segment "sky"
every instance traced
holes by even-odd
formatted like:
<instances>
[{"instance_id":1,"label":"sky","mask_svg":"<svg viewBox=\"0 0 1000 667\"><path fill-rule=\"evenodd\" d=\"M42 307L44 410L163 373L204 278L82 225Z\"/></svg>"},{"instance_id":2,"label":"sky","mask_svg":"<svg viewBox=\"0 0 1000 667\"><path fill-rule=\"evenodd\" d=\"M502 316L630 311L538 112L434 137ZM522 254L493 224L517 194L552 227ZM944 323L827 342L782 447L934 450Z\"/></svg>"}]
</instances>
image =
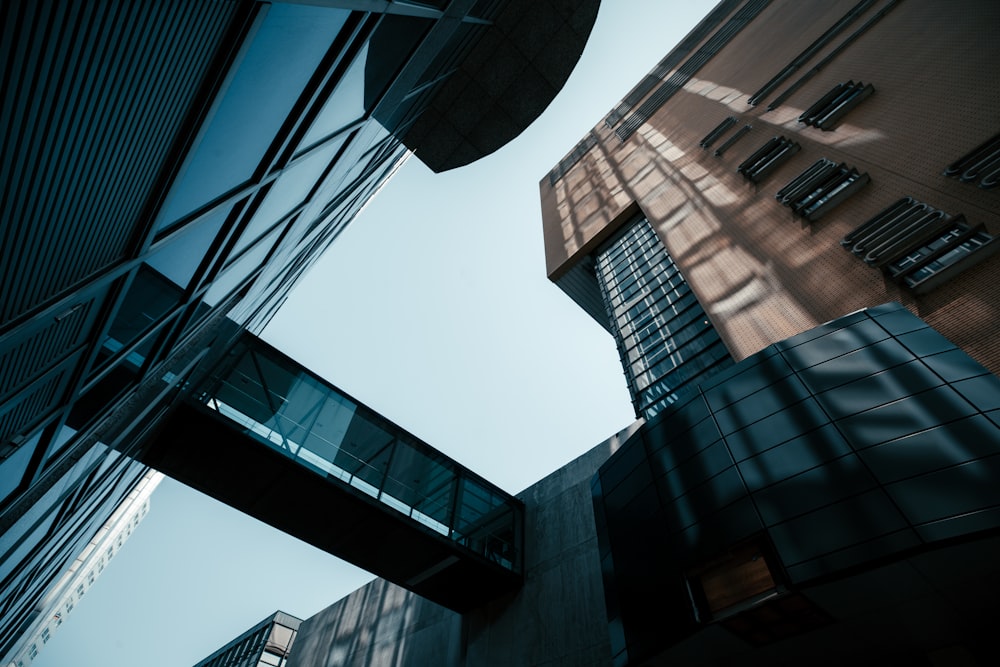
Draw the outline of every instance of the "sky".
<instances>
[{"instance_id":1,"label":"sky","mask_svg":"<svg viewBox=\"0 0 1000 667\"><path fill-rule=\"evenodd\" d=\"M714 0L604 0L593 32L573 75L545 113L520 136L492 155L455 171L437 175L411 158L303 280L263 334L263 338L392 421L509 492L519 492L635 420L612 337L545 277L538 182L715 4ZM168 479L153 495L149 515L35 660L32 667L181 667L194 664L277 609L306 619L371 580L371 575Z\"/></svg>"}]
</instances>

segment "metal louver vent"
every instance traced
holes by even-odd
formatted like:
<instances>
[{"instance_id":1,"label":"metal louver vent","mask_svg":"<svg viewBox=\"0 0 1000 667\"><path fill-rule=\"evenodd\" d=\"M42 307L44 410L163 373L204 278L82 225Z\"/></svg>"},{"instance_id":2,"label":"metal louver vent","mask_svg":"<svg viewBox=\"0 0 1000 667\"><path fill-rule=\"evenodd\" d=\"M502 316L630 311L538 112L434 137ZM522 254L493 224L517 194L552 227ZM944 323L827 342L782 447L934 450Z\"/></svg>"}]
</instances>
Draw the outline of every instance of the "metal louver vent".
<instances>
[{"instance_id":1,"label":"metal louver vent","mask_svg":"<svg viewBox=\"0 0 1000 667\"><path fill-rule=\"evenodd\" d=\"M871 17L868 21L846 38L817 62L798 79L774 99L767 107L768 112L780 106L817 74L821 71L841 53L876 24L898 4L899 0L888 0L890 1Z\"/></svg>"},{"instance_id":2,"label":"metal louver vent","mask_svg":"<svg viewBox=\"0 0 1000 667\"><path fill-rule=\"evenodd\" d=\"M27 338L8 347L5 346L0 354L0 398L10 393L64 355L68 353L85 339L86 326L93 302L88 302L74 307L57 317L45 327L35 331Z\"/></svg>"},{"instance_id":3,"label":"metal louver vent","mask_svg":"<svg viewBox=\"0 0 1000 667\"><path fill-rule=\"evenodd\" d=\"M737 142L749 133L752 129L751 125L747 124L741 128L718 147L714 152L714 157L720 157Z\"/></svg>"},{"instance_id":4,"label":"metal louver vent","mask_svg":"<svg viewBox=\"0 0 1000 667\"><path fill-rule=\"evenodd\" d=\"M772 138L740 164L736 170L752 183L758 183L768 176L778 167L789 159L801 149L799 144L783 136Z\"/></svg>"},{"instance_id":5,"label":"metal louver vent","mask_svg":"<svg viewBox=\"0 0 1000 667\"><path fill-rule=\"evenodd\" d=\"M909 197L905 197L879 213L863 225L845 236L840 244L872 266L881 266L904 250L908 246L918 242L929 232L933 235L948 222L949 218L944 212Z\"/></svg>"},{"instance_id":6,"label":"metal louver vent","mask_svg":"<svg viewBox=\"0 0 1000 667\"><path fill-rule=\"evenodd\" d=\"M844 115L870 96L875 90L873 85L860 82L850 81L837 85L799 116L798 122L826 131L834 129Z\"/></svg>"},{"instance_id":7,"label":"metal louver vent","mask_svg":"<svg viewBox=\"0 0 1000 667\"><path fill-rule=\"evenodd\" d=\"M27 391L17 398L4 404L3 411L0 415L0 444L21 433L29 427L48 410L53 407L64 387L67 371L65 367L61 367L43 378Z\"/></svg>"},{"instance_id":8,"label":"metal louver vent","mask_svg":"<svg viewBox=\"0 0 1000 667\"><path fill-rule=\"evenodd\" d=\"M712 30L716 28L735 7L739 5L740 0L723 0L662 60L652 72L648 75L613 109L605 120L606 127L613 128L634 107L660 83Z\"/></svg>"},{"instance_id":9,"label":"metal louver vent","mask_svg":"<svg viewBox=\"0 0 1000 667\"><path fill-rule=\"evenodd\" d=\"M737 123L737 118L733 116L730 116L725 119L704 137L699 143L702 148L707 149L731 127Z\"/></svg>"},{"instance_id":10,"label":"metal louver vent","mask_svg":"<svg viewBox=\"0 0 1000 667\"><path fill-rule=\"evenodd\" d=\"M968 183L974 183L978 181L980 187L986 189L994 187L1000 182L1000 133L974 149L947 167L943 175Z\"/></svg>"},{"instance_id":11,"label":"metal louver vent","mask_svg":"<svg viewBox=\"0 0 1000 667\"><path fill-rule=\"evenodd\" d=\"M225 33L239 5L234 2L63 2L56 0L0 2L0 61L3 65L3 106L0 112L0 213L3 231L0 240L0 327L126 255L143 225L140 214ZM43 40L28 38L43 31Z\"/></svg>"},{"instance_id":12,"label":"metal louver vent","mask_svg":"<svg viewBox=\"0 0 1000 667\"><path fill-rule=\"evenodd\" d=\"M961 213L953 218L942 211L909 197L903 197L845 236L841 241L842 246L864 260L868 265L883 269L890 278L919 294L928 292L953 277L988 258L1000 247L995 238L986 232L983 225L970 225Z\"/></svg>"},{"instance_id":13,"label":"metal louver vent","mask_svg":"<svg viewBox=\"0 0 1000 667\"><path fill-rule=\"evenodd\" d=\"M800 53L783 69L748 98L748 104L755 106L760 103L783 82L789 78L839 34L856 21L876 0L861 0L804 50Z\"/></svg>"},{"instance_id":14,"label":"metal louver vent","mask_svg":"<svg viewBox=\"0 0 1000 667\"><path fill-rule=\"evenodd\" d=\"M825 158L821 158L776 193L775 197L781 204L791 208L793 212L810 222L814 222L869 182L871 177L866 173L861 173L843 163L837 164Z\"/></svg>"}]
</instances>

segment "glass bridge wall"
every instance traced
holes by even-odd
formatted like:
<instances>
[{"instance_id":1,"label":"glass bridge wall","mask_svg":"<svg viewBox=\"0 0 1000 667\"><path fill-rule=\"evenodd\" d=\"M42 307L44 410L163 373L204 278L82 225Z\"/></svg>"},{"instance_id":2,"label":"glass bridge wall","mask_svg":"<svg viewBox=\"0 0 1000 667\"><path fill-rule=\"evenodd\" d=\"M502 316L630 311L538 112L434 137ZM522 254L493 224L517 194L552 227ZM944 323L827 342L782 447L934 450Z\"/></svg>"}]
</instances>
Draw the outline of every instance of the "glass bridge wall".
<instances>
[{"instance_id":1,"label":"glass bridge wall","mask_svg":"<svg viewBox=\"0 0 1000 667\"><path fill-rule=\"evenodd\" d=\"M256 337L247 334L193 397L241 427L245 433L333 482L344 484L513 572L521 572L522 503L313 374Z\"/></svg>"}]
</instances>

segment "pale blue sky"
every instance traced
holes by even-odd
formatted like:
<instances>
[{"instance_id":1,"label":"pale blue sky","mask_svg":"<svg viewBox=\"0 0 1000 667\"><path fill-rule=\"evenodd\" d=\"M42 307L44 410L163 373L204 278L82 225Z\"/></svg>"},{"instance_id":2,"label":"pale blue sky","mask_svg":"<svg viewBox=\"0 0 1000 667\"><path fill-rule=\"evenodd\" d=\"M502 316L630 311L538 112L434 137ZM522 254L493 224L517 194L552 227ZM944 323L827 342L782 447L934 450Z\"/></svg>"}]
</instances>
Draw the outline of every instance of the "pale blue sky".
<instances>
[{"instance_id":1,"label":"pale blue sky","mask_svg":"<svg viewBox=\"0 0 1000 667\"><path fill-rule=\"evenodd\" d=\"M716 2L667 0L604 0L593 34L575 73L544 115L506 148L468 167L437 176L412 158L311 272L265 332L266 339L391 420L510 492L518 492L633 421L626 388L612 338L545 277L537 183ZM193 664L276 609L303 617L312 615L371 579L368 574L167 479L154 495L149 516L35 661L34 667L182 667Z\"/></svg>"}]
</instances>

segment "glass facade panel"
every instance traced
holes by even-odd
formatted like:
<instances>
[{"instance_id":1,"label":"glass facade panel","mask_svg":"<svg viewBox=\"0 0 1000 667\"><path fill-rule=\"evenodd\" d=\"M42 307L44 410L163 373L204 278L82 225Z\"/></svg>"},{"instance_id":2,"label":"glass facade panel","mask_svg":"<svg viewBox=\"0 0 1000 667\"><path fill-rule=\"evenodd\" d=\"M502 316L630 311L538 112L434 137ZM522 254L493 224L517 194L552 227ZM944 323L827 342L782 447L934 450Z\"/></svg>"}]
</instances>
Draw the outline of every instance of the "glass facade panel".
<instances>
[{"instance_id":1,"label":"glass facade panel","mask_svg":"<svg viewBox=\"0 0 1000 667\"><path fill-rule=\"evenodd\" d=\"M595 262L597 277L625 371L637 415L650 418L675 401L688 388L717 371L732 365L732 359L699 303L647 220L640 215L619 236L596 253Z\"/></svg>"},{"instance_id":2,"label":"glass facade panel","mask_svg":"<svg viewBox=\"0 0 1000 667\"><path fill-rule=\"evenodd\" d=\"M363 118L366 112L364 105L365 73L365 64L367 60L369 44L366 42L326 103L302 141L300 146L304 148Z\"/></svg>"},{"instance_id":3,"label":"glass facade panel","mask_svg":"<svg viewBox=\"0 0 1000 667\"><path fill-rule=\"evenodd\" d=\"M157 223L161 230L184 215L246 181L252 176L299 96L350 14L348 10L337 11L326 8L278 3L270 5L261 25L224 95L209 121L191 160L175 185Z\"/></svg>"},{"instance_id":4,"label":"glass facade panel","mask_svg":"<svg viewBox=\"0 0 1000 667\"><path fill-rule=\"evenodd\" d=\"M520 532L516 500L488 483L472 478L465 469L396 426L351 399L253 337L247 336L235 357L209 379L201 395L201 402L241 426L245 433L334 482L347 485L510 570L519 568L517 536Z\"/></svg>"},{"instance_id":5,"label":"glass facade panel","mask_svg":"<svg viewBox=\"0 0 1000 667\"><path fill-rule=\"evenodd\" d=\"M77 431L69 426L63 425L50 441L43 465L45 465L62 451L65 445L70 442Z\"/></svg>"},{"instance_id":6,"label":"glass facade panel","mask_svg":"<svg viewBox=\"0 0 1000 667\"><path fill-rule=\"evenodd\" d=\"M209 306L215 306L227 296L246 278L256 269L262 266L265 259L282 231L280 227L258 241L257 245L249 249L241 256L226 267L205 294L203 301Z\"/></svg>"},{"instance_id":7,"label":"glass facade panel","mask_svg":"<svg viewBox=\"0 0 1000 667\"><path fill-rule=\"evenodd\" d=\"M216 238L227 216L232 209L232 205L226 205L218 208L183 230L176 238L172 238L161 247L157 247L153 254L145 260L149 267L177 285L179 290L187 289L200 263L205 257L212 243Z\"/></svg>"},{"instance_id":8,"label":"glass facade panel","mask_svg":"<svg viewBox=\"0 0 1000 667\"><path fill-rule=\"evenodd\" d=\"M234 254L243 250L280 219L299 206L310 192L343 143L344 139L340 139L314 152L283 172L271 187L264 200L233 250Z\"/></svg>"},{"instance_id":9,"label":"glass facade panel","mask_svg":"<svg viewBox=\"0 0 1000 667\"><path fill-rule=\"evenodd\" d=\"M604 463L592 485L598 529L612 564L605 572L606 593L624 610L646 610L650 590L666 591L673 581L695 580L754 535L762 535L775 547L773 563L783 569L790 587L820 576L829 578L899 557L920 546L996 526L998 452L1000 429L960 395L961 376L980 371L971 358L941 339L925 335L928 355L922 356L897 342L923 326L905 309L894 315L899 336L890 338L877 323L880 308L836 320L751 356L733 369L705 381L703 394L691 394L645 425ZM670 617L683 619L700 601L683 588L660 600L673 609ZM944 382L923 365L945 356L950 372ZM650 497L647 467L652 469L659 495ZM658 537L657 558L650 560L650 534ZM998 385L976 393L996 399L1000 392ZM700 619L690 632L704 628Z\"/></svg>"},{"instance_id":10,"label":"glass facade panel","mask_svg":"<svg viewBox=\"0 0 1000 667\"><path fill-rule=\"evenodd\" d=\"M184 290L166 276L156 270L149 264L142 264L136 272L107 334L104 339L96 367L100 367L106 359L112 357L147 333L181 302ZM141 368L152 343L152 338L148 338L143 344L128 354L126 360L133 368Z\"/></svg>"}]
</instances>

